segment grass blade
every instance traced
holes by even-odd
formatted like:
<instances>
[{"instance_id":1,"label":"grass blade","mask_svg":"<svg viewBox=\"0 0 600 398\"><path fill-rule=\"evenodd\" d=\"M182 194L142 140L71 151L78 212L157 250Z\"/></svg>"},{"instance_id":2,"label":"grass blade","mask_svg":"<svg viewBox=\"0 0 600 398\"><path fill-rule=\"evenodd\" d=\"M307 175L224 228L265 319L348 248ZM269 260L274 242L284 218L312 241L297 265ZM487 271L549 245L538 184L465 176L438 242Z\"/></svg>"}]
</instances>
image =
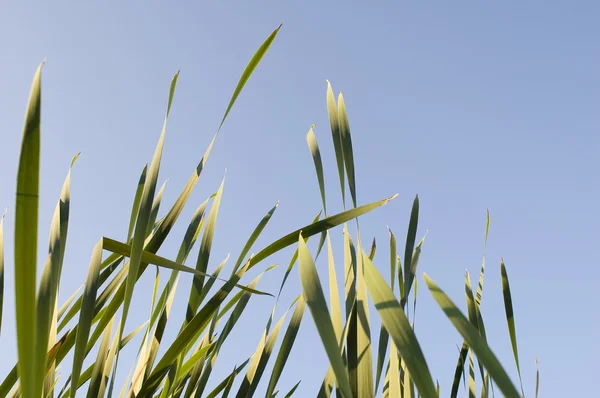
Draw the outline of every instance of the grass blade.
<instances>
[{"instance_id":1,"label":"grass blade","mask_svg":"<svg viewBox=\"0 0 600 398\"><path fill-rule=\"evenodd\" d=\"M126 241L128 242L131 240L133 233L140 206L141 200L142 195L146 179L148 165L146 164L143 169L139 179L138 184L134 198L130 219L129 227Z\"/></svg>"},{"instance_id":2,"label":"grass blade","mask_svg":"<svg viewBox=\"0 0 600 398\"><path fill-rule=\"evenodd\" d=\"M16 331L17 336L18 362L18 370L21 380L22 393L24 397L37 397L41 395L42 391L43 374L38 374L38 366L36 366L36 268L38 219L39 193L40 142L41 96L41 77L42 63L38 67L33 80L26 113L18 169L16 193L15 228L15 247L14 251L15 273Z\"/></svg>"},{"instance_id":3,"label":"grass blade","mask_svg":"<svg viewBox=\"0 0 600 398\"><path fill-rule=\"evenodd\" d=\"M223 179L215 197L211 210L209 213L203 236L201 242L196 264L196 270L206 275L216 224L224 185L225 180ZM204 285L204 275L194 275L194 277L190 291L186 316L186 324L193 317L200 304L200 299Z\"/></svg>"},{"instance_id":4,"label":"grass blade","mask_svg":"<svg viewBox=\"0 0 600 398\"><path fill-rule=\"evenodd\" d=\"M435 387L424 356L413 330L408 319L404 313L400 304L396 299L393 293L381 275L367 256L363 252L364 271L365 281L369 292L384 325L406 364L406 366L421 396L426 397L433 397L437 396Z\"/></svg>"},{"instance_id":5,"label":"grass blade","mask_svg":"<svg viewBox=\"0 0 600 398\"><path fill-rule=\"evenodd\" d=\"M82 301L82 306L80 312L79 324L77 330L72 369L71 384L71 397L74 398L77 391L79 378L86 352L87 344L92 322L95 302L98 286L98 279L102 253L102 238L96 245L93 252Z\"/></svg>"},{"instance_id":6,"label":"grass blade","mask_svg":"<svg viewBox=\"0 0 600 398\"><path fill-rule=\"evenodd\" d=\"M267 246L255 255L252 259L250 264L250 268L271 255L295 243L301 231L305 239L361 216L371 211L384 205L397 196L397 194L392 197L355 208L335 215L313 223L288 234Z\"/></svg>"},{"instance_id":7,"label":"grass blade","mask_svg":"<svg viewBox=\"0 0 600 398\"><path fill-rule=\"evenodd\" d=\"M294 393L299 386L301 382L300 380L299 382L292 387L284 397L284 398L288 398L292 397Z\"/></svg>"},{"instance_id":8,"label":"grass blade","mask_svg":"<svg viewBox=\"0 0 600 398\"><path fill-rule=\"evenodd\" d=\"M308 306L311 313L334 372L337 382L338 387L346 398L352 397L352 392L347 371L339 351L339 346L331 320L319 278L315 266L301 234L298 243L299 241L299 266L302 289L303 296Z\"/></svg>"},{"instance_id":9,"label":"grass blade","mask_svg":"<svg viewBox=\"0 0 600 398\"><path fill-rule=\"evenodd\" d=\"M338 110L338 119L343 155L345 168L348 179L349 186L354 208L357 204L355 174L353 152L350 130L344 99L341 92L338 97L337 112Z\"/></svg>"},{"instance_id":10,"label":"grass blade","mask_svg":"<svg viewBox=\"0 0 600 398\"><path fill-rule=\"evenodd\" d=\"M397 348L396 347L393 339L390 343L390 357L388 374L389 376L389 398L401 398L400 371L400 366Z\"/></svg>"},{"instance_id":11,"label":"grass blade","mask_svg":"<svg viewBox=\"0 0 600 398\"><path fill-rule=\"evenodd\" d=\"M266 39L255 53L247 65L236 87L228 105L219 127L219 131L243 88L254 71L268 50L278 33L282 25L279 25Z\"/></svg>"},{"instance_id":12,"label":"grass blade","mask_svg":"<svg viewBox=\"0 0 600 398\"><path fill-rule=\"evenodd\" d=\"M365 282L364 271L364 262L362 257L358 257L357 266L356 290L357 294L357 350L358 354L357 373L358 378L357 391L359 397L372 398L374 395L374 388L372 371L373 369L371 336L369 318L367 290ZM362 251L360 247L360 240L359 243L359 250ZM370 262L370 257L366 257Z\"/></svg>"},{"instance_id":13,"label":"grass blade","mask_svg":"<svg viewBox=\"0 0 600 398\"><path fill-rule=\"evenodd\" d=\"M104 368L106 364L106 360L110 350L110 338L112 334L113 326L112 320L103 334L103 338L100 344L96 360L93 366L87 396L89 398L98 398L101 386L104 382L103 378L104 374Z\"/></svg>"},{"instance_id":14,"label":"grass blade","mask_svg":"<svg viewBox=\"0 0 600 398\"><path fill-rule=\"evenodd\" d=\"M419 209L419 200L417 195L413 202L406 241L404 261L404 294L402 304L403 309L404 307L415 276L412 272L412 259L416 238L416 234L418 225Z\"/></svg>"},{"instance_id":15,"label":"grass blade","mask_svg":"<svg viewBox=\"0 0 600 398\"><path fill-rule=\"evenodd\" d=\"M522 396L524 396L521 374L519 360L514 317L510 287L506 268L503 260L501 258L501 276L505 310L509 332L513 352L518 374Z\"/></svg>"},{"instance_id":16,"label":"grass blade","mask_svg":"<svg viewBox=\"0 0 600 398\"><path fill-rule=\"evenodd\" d=\"M376 372L375 392L377 391L380 382L386 355L389 338L389 334L382 324L380 331L378 342L378 356ZM397 248L396 239L392 231L388 229L390 236L390 287L393 294L396 276L397 258ZM389 395L392 395L392 391L390 390ZM390 389L393 387L390 384ZM393 353L393 350L389 351ZM391 359L390 362L390 367L391 366Z\"/></svg>"},{"instance_id":17,"label":"grass blade","mask_svg":"<svg viewBox=\"0 0 600 398\"><path fill-rule=\"evenodd\" d=\"M324 177L322 160L318 144L313 130L314 124L309 130L307 136L307 140L308 146L312 156L318 181L322 202L323 207L325 216L327 215L326 204Z\"/></svg>"},{"instance_id":18,"label":"grass blade","mask_svg":"<svg viewBox=\"0 0 600 398\"><path fill-rule=\"evenodd\" d=\"M342 147L342 143L337 105L335 99L330 82L327 80L327 107L331 130L339 177L341 191L342 197L342 201L345 208L345 178L344 159L344 155Z\"/></svg>"},{"instance_id":19,"label":"grass blade","mask_svg":"<svg viewBox=\"0 0 600 398\"><path fill-rule=\"evenodd\" d=\"M535 393L535 398L538 398L539 390L539 382L540 378L538 362L536 358L535 360L536 370L536 374Z\"/></svg>"},{"instance_id":20,"label":"grass blade","mask_svg":"<svg viewBox=\"0 0 600 398\"><path fill-rule=\"evenodd\" d=\"M302 296L300 296L297 301L295 310L292 316L285 334L283 338L279 352L275 362L273 370L266 393L266 397L271 397L273 394L280 377L282 373L298 333L303 316L306 304Z\"/></svg>"},{"instance_id":21,"label":"grass blade","mask_svg":"<svg viewBox=\"0 0 600 398\"><path fill-rule=\"evenodd\" d=\"M425 280L434 298L458 331L483 364L506 398L516 398L520 395L506 372L496 357L480 335L477 330L442 290L426 275L424 275Z\"/></svg>"}]
</instances>

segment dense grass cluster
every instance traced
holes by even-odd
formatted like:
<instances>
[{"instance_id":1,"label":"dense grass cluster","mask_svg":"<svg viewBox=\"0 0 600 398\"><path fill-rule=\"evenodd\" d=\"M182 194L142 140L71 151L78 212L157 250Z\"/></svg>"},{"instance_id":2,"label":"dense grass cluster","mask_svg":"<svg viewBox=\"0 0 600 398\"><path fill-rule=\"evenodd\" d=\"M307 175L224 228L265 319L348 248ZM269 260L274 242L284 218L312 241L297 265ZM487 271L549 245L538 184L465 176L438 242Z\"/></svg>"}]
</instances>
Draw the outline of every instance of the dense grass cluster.
<instances>
[{"instance_id":1,"label":"dense grass cluster","mask_svg":"<svg viewBox=\"0 0 600 398\"><path fill-rule=\"evenodd\" d=\"M389 202L393 197L361 206L357 204L352 142L343 96L336 97L328 84L327 105L342 197L346 207L345 191L350 191L349 209L333 216L327 213L321 153L311 127L306 138L314 161L323 210L312 222L293 231L252 254L254 245L276 210L276 205L262 218L235 259L230 276L221 275L228 259L210 272L208 266L223 186L198 206L189 223L174 261L157 254L179 217L201 175L220 130L243 87L277 35L278 27L255 53L243 73L211 143L179 195L164 217L158 218L164 187L156 190L167 123L179 75L171 83L164 125L151 163L143 169L135 193L127 237L122 241L101 236L93 251L85 284L61 305L57 302L69 225L70 179L69 170L51 223L48 255L38 282L37 252L40 150L41 64L35 75L27 109L17 176L14 247L16 320L18 362L0 384L0 397L100 397L117 395L131 397L253 397L260 386L268 398L293 395L299 384L284 392L277 387L303 320L307 306L331 364L315 394L319 397L367 398L377 396L393 398L438 397L440 387L430 372L408 315L416 303L416 272L423 243L416 235L419 213L418 197L414 199L404 250L399 256L395 234L389 233L389 281L384 278L374 263L376 246L372 244L367 253L360 236L359 217ZM523 397L522 387L518 390L487 344L484 323L480 309L485 267L485 255L476 290L466 274L465 286L468 314L464 315L428 276L424 276L425 285L464 339L451 388L451 396L456 398L463 376L470 397L489 397L495 388L506 397ZM246 309L251 296L269 294L256 289L262 275L274 268L265 263L270 256L290 246L297 247L278 290L280 294L297 263L302 291L282 317L274 320L274 308L253 355L231 365L232 371L209 391L207 387L220 351ZM154 287L149 321L131 330L127 320L136 283L151 264L171 273L165 286L159 290L158 277ZM169 324L174 297L180 276L193 279L182 325ZM114 385L121 349L134 341L141 345L124 385ZM503 263L501 269L508 328L517 369L519 364L508 278ZM316 255L327 255L329 299L326 295L306 241L312 237L320 239ZM343 229L343 276L337 276L329 230L339 226ZM0 322L3 296L3 228L0 220ZM194 267L184 265L198 240L199 251ZM260 265L264 271L251 281L245 281L246 272ZM380 317L381 330L371 330L370 317ZM171 341L164 339L166 329L178 330ZM344 297L338 296L338 280L343 286ZM369 301L376 307L376 314L369 314ZM475 378L480 378L481 391L476 391Z\"/></svg>"}]
</instances>

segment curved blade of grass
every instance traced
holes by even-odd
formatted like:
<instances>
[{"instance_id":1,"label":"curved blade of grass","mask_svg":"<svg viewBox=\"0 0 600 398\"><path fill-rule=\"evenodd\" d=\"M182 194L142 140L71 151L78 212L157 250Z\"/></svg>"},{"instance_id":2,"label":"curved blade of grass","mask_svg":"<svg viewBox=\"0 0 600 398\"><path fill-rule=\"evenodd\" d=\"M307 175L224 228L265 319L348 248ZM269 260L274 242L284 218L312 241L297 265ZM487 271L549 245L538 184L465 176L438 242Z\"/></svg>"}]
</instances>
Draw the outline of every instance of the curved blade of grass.
<instances>
[{"instance_id":1,"label":"curved blade of grass","mask_svg":"<svg viewBox=\"0 0 600 398\"><path fill-rule=\"evenodd\" d=\"M17 179L15 219L15 247L14 251L15 271L15 282L16 326L18 357L18 367L24 397L39 397L42 392L43 375L37 375L36 356L36 271L39 187L40 149L41 91L41 76L43 63L38 66L33 80L26 113L21 146Z\"/></svg>"},{"instance_id":2,"label":"curved blade of grass","mask_svg":"<svg viewBox=\"0 0 600 398\"><path fill-rule=\"evenodd\" d=\"M3 225L4 221L4 217L6 212L0 217L0 335L1 337L2 323L3 306L4 286L4 229Z\"/></svg>"},{"instance_id":3,"label":"curved blade of grass","mask_svg":"<svg viewBox=\"0 0 600 398\"><path fill-rule=\"evenodd\" d=\"M378 342L378 356L376 372L375 391L377 391L381 378L389 340L389 335L383 324L380 328L380 332ZM397 258L397 249L396 238L392 232L388 227L388 231L390 235L390 287L393 294L396 276ZM394 351L390 348L390 353ZM389 391L390 395L392 395L392 391ZM391 384L389 388L392 388Z\"/></svg>"},{"instance_id":4,"label":"curved blade of grass","mask_svg":"<svg viewBox=\"0 0 600 398\"><path fill-rule=\"evenodd\" d=\"M201 359L205 356L207 352L212 346L212 344L207 344L197 351L184 363L179 371L180 373L176 379L176 382L180 381L183 377L189 373L198 362Z\"/></svg>"},{"instance_id":5,"label":"curved blade of grass","mask_svg":"<svg viewBox=\"0 0 600 398\"><path fill-rule=\"evenodd\" d=\"M402 306L404 308L406 303L406 299L410 291L414 278L412 263L412 259L416 238L416 234L418 225L419 209L419 200L417 195L413 202L406 241L404 260L404 291Z\"/></svg>"},{"instance_id":6,"label":"curved blade of grass","mask_svg":"<svg viewBox=\"0 0 600 398\"><path fill-rule=\"evenodd\" d=\"M472 351L473 350L469 351L469 398L476 398L476 393L475 374L474 363L473 358Z\"/></svg>"},{"instance_id":7,"label":"curved blade of grass","mask_svg":"<svg viewBox=\"0 0 600 398\"><path fill-rule=\"evenodd\" d=\"M519 393L500 363L491 350L479 334L477 330L461 312L445 293L426 275L424 275L425 280L433 296L454 326L467 342L470 348L476 354L478 358L483 364L496 384L507 398L515 398L519 397Z\"/></svg>"},{"instance_id":8,"label":"curved blade of grass","mask_svg":"<svg viewBox=\"0 0 600 398\"><path fill-rule=\"evenodd\" d=\"M214 388L205 398L214 398L222 391L224 391L222 397L226 397L228 395L232 385L235 378L245 367L250 361L250 359L248 359L239 366L234 367L233 371Z\"/></svg>"},{"instance_id":9,"label":"curved blade of grass","mask_svg":"<svg viewBox=\"0 0 600 398\"><path fill-rule=\"evenodd\" d=\"M228 105L219 127L219 131L243 88L254 71L268 50L274 40L282 25L280 24L266 39L255 53L247 65L236 87Z\"/></svg>"},{"instance_id":10,"label":"curved blade of grass","mask_svg":"<svg viewBox=\"0 0 600 398\"><path fill-rule=\"evenodd\" d=\"M395 298L393 293L381 275L367 256L363 252L364 272L365 281L368 291L381 318L383 324L401 355L412 378L421 396L428 397L433 397L437 396L435 386L422 351L417 339L408 319L404 313L400 304Z\"/></svg>"},{"instance_id":11,"label":"curved blade of grass","mask_svg":"<svg viewBox=\"0 0 600 398\"><path fill-rule=\"evenodd\" d=\"M230 255L228 254L226 258L220 263L210 276L207 281L201 293L200 298L200 302L201 304L210 291L214 283L217 279L219 277L220 273L227 262L228 262Z\"/></svg>"},{"instance_id":12,"label":"curved blade of grass","mask_svg":"<svg viewBox=\"0 0 600 398\"><path fill-rule=\"evenodd\" d=\"M330 82L327 80L327 106L328 114L332 135L333 143L338 171L341 191L342 197L342 201L345 208L345 180L344 157L342 146L342 142L338 112L338 108L335 99Z\"/></svg>"},{"instance_id":13,"label":"curved blade of grass","mask_svg":"<svg viewBox=\"0 0 600 398\"><path fill-rule=\"evenodd\" d=\"M209 213L203 236L201 242L196 264L196 270L206 275L215 228L225 180L223 179L215 197L211 210ZM185 322L188 322L194 315L200 304L200 298L204 285L204 275L194 275L194 276L189 296Z\"/></svg>"},{"instance_id":14,"label":"curved blade of grass","mask_svg":"<svg viewBox=\"0 0 600 398\"><path fill-rule=\"evenodd\" d=\"M325 191L324 178L322 159L319 148L313 129L315 125L312 125L307 135L307 140L308 146L312 156L318 181L322 202L323 207L325 216L327 216Z\"/></svg>"},{"instance_id":15,"label":"curved blade of grass","mask_svg":"<svg viewBox=\"0 0 600 398\"><path fill-rule=\"evenodd\" d=\"M536 358L535 360L536 370L536 374L535 393L535 398L538 398L539 390L539 379L540 379L538 362Z\"/></svg>"},{"instance_id":16,"label":"curved blade of grass","mask_svg":"<svg viewBox=\"0 0 600 398\"><path fill-rule=\"evenodd\" d=\"M106 364L106 360L110 350L110 340L113 328L113 321L111 321L104 333L98 351L97 357L92 369L87 396L89 398L95 398L99 397L100 389L103 382L104 368Z\"/></svg>"},{"instance_id":17,"label":"curved blade of grass","mask_svg":"<svg viewBox=\"0 0 600 398\"><path fill-rule=\"evenodd\" d=\"M357 267L356 292L357 292L357 347L358 357L357 370L358 382L357 386L358 396L368 398L374 397L373 368L371 336L369 316L367 290L365 282L364 271L364 259L358 256ZM358 238L359 247L359 251L362 251L360 241ZM371 261L371 257L367 258Z\"/></svg>"},{"instance_id":18,"label":"curved blade of grass","mask_svg":"<svg viewBox=\"0 0 600 398\"><path fill-rule=\"evenodd\" d=\"M501 258L501 274L502 286L506 316L512 348L517 369L521 390L522 397L524 395L519 361L518 350L516 336L516 332L513 307L508 276L504 262Z\"/></svg>"},{"instance_id":19,"label":"curved blade of grass","mask_svg":"<svg viewBox=\"0 0 600 398\"><path fill-rule=\"evenodd\" d=\"M347 371L339 351L339 346L331 320L319 278L315 266L301 234L300 233L298 242L299 246L299 263L300 277L302 288L302 293L311 313L334 372L337 382L338 388L343 392L344 396L348 398L352 397L352 392Z\"/></svg>"},{"instance_id":20,"label":"curved blade of grass","mask_svg":"<svg viewBox=\"0 0 600 398\"><path fill-rule=\"evenodd\" d=\"M273 330L267 335L268 329L266 329L262 339L251 361L246 377L243 381L238 391L237 398L252 397L254 394L266 367L277 340L278 335L282 325L287 315L287 311L280 319L273 328Z\"/></svg>"},{"instance_id":21,"label":"curved blade of grass","mask_svg":"<svg viewBox=\"0 0 600 398\"><path fill-rule=\"evenodd\" d=\"M301 382L300 380L299 382L292 387L284 397L284 398L288 398L292 397L296 390L299 386Z\"/></svg>"},{"instance_id":22,"label":"curved blade of grass","mask_svg":"<svg viewBox=\"0 0 600 398\"><path fill-rule=\"evenodd\" d=\"M159 190L154 199L150 213L148 224L148 229L146 232L146 236L149 236L154 228L162 200L167 181L165 181Z\"/></svg>"},{"instance_id":23,"label":"curved blade of grass","mask_svg":"<svg viewBox=\"0 0 600 398\"><path fill-rule=\"evenodd\" d=\"M337 341L340 341L343 331L342 313L339 295L338 286L332 247L329 232L327 232L328 265L329 277L329 289L330 297L331 317Z\"/></svg>"},{"instance_id":24,"label":"curved blade of grass","mask_svg":"<svg viewBox=\"0 0 600 398\"><path fill-rule=\"evenodd\" d=\"M338 97L337 112L338 110L338 119L344 162L346 172L349 186L354 208L357 204L355 174L353 153L351 135L344 99L341 91Z\"/></svg>"},{"instance_id":25,"label":"curved blade of grass","mask_svg":"<svg viewBox=\"0 0 600 398\"><path fill-rule=\"evenodd\" d=\"M401 389L399 373L400 371L400 366L397 349L395 345L393 339L390 344L390 363L388 372L389 376L389 398L401 398Z\"/></svg>"},{"instance_id":26,"label":"curved blade of grass","mask_svg":"<svg viewBox=\"0 0 600 398\"><path fill-rule=\"evenodd\" d=\"M298 249L296 249L289 263L281 283L278 295L277 297L279 298L283 289L284 285L285 285L290 274L298 258ZM321 212L319 212L313 221L313 224L320 220ZM306 237L308 238L304 238L306 243L310 237Z\"/></svg>"},{"instance_id":27,"label":"curved blade of grass","mask_svg":"<svg viewBox=\"0 0 600 398\"><path fill-rule=\"evenodd\" d=\"M122 320L118 336L121 338L127 319L128 314L139 269L142 262L142 254L150 219L161 161L167 122L171 107L178 78L180 72L177 72L171 82L169 93L168 103L162 129L154 155L148 171L140 203L140 208L136 219L136 223L132 240L130 255L129 270L125 286L125 292L123 302ZM115 361L115 369L118 362L119 355L118 352Z\"/></svg>"},{"instance_id":28,"label":"curved blade of grass","mask_svg":"<svg viewBox=\"0 0 600 398\"><path fill-rule=\"evenodd\" d=\"M148 165L146 164L143 169L139 179L138 184L134 198L130 219L129 227L126 241L129 242L132 237L141 202L141 198L143 191L146 179Z\"/></svg>"},{"instance_id":29,"label":"curved blade of grass","mask_svg":"<svg viewBox=\"0 0 600 398\"><path fill-rule=\"evenodd\" d=\"M344 234L344 254L345 292L346 322L348 333L346 339L346 362L349 374L350 386L352 390L352 395L357 396L358 382L357 367L359 355L358 348L358 325L356 281L357 267L356 251L351 237L347 228L347 224L344 224L343 232Z\"/></svg>"},{"instance_id":30,"label":"curved blade of grass","mask_svg":"<svg viewBox=\"0 0 600 398\"><path fill-rule=\"evenodd\" d=\"M75 299L79 294L84 286L85 285L81 285L63 304L59 309L57 318L62 321L62 318L66 312L68 310Z\"/></svg>"},{"instance_id":31,"label":"curved blade of grass","mask_svg":"<svg viewBox=\"0 0 600 398\"><path fill-rule=\"evenodd\" d=\"M464 366L468 352L469 348L466 342L463 342L462 348L461 348L457 365L455 371L451 391L450 398L457 398L458 390L460 386L461 377L463 374Z\"/></svg>"},{"instance_id":32,"label":"curved blade of grass","mask_svg":"<svg viewBox=\"0 0 600 398\"><path fill-rule=\"evenodd\" d=\"M37 325L37 370L40 375L46 373L43 390L43 396L53 395L53 386L55 382L55 363L51 362L49 371L45 372L47 350L56 343L58 311L57 299L67 238L70 206L70 184L71 170L79 154L76 154L73 158L62 189L60 198L56 206L51 225L48 260L45 265L42 275L38 292L37 313L36 321Z\"/></svg>"},{"instance_id":33,"label":"curved blade of grass","mask_svg":"<svg viewBox=\"0 0 600 398\"><path fill-rule=\"evenodd\" d=\"M265 397L271 397L273 394L277 384L280 378L288 358L295 341L303 316L306 304L301 295L297 300L296 307L289 323L281 344L281 346L275 362Z\"/></svg>"},{"instance_id":34,"label":"curved blade of grass","mask_svg":"<svg viewBox=\"0 0 600 398\"><path fill-rule=\"evenodd\" d=\"M263 217L257 226L256 226L241 252L236 262L232 272L232 275L236 273L243 262L244 259L262 232L270 220L276 209L278 208L279 203L278 201L272 209Z\"/></svg>"},{"instance_id":35,"label":"curved blade of grass","mask_svg":"<svg viewBox=\"0 0 600 398\"><path fill-rule=\"evenodd\" d=\"M87 342L91 327L96 296L98 288L98 278L101 261L103 240L101 239L96 245L94 249L86 282L85 290L83 296L78 328L77 330L72 369L71 384L71 398L74 398L77 391L79 378L83 363L86 354Z\"/></svg>"}]
</instances>

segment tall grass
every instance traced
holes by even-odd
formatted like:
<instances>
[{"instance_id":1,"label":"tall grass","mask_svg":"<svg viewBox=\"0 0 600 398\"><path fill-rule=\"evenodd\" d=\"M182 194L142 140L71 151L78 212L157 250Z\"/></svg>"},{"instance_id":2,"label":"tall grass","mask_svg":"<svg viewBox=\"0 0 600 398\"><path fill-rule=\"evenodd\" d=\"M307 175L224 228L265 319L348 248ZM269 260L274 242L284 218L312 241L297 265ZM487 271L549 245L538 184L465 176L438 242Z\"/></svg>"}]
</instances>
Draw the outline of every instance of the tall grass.
<instances>
[{"instance_id":1,"label":"tall grass","mask_svg":"<svg viewBox=\"0 0 600 398\"><path fill-rule=\"evenodd\" d=\"M37 252L42 89L42 64L35 73L25 119L17 177L14 248L17 362L0 385L0 397L93 397L116 396L139 397L255 397L262 382L268 397L294 395L299 383L281 393L278 386L308 306L331 364L316 395L328 398L334 391L341 397L372 397L379 393L386 397L433 397L439 394L407 314L411 292L417 289L416 272L423 241L415 244L419 210L418 197L414 201L402 264L396 250L396 237L390 232L390 279L388 284L374 265L375 245L367 256L360 237L358 218L386 204L394 197L358 206L351 133L342 95L335 99L330 84L327 91L327 104L343 202L346 207L346 183L350 192L351 208L333 216L327 213L322 159L314 132L310 129L307 139L314 162L323 205L322 212L312 221L251 254L255 244L276 212L277 204L267 211L239 251L229 276L221 276L229 257L210 272L208 268L224 183L197 207L187 227L174 261L157 254L179 217L199 179L220 131L244 86L277 36L280 26L267 37L246 66L212 140L182 191L163 217L159 218L164 187L157 189L168 118L176 90L178 74L171 81L163 126L151 164L144 166L135 190L127 236L124 240L100 236L93 250L85 284L59 306L58 297L68 234L71 174L77 155L73 159L52 219L47 257L38 282ZM210 391L207 387L220 352L254 295L272 295L257 288L263 274L275 269L266 262L273 254L298 244L293 254L279 289L280 294L297 262L303 291L277 320L274 307L252 356L231 365L232 371ZM488 396L493 384L507 397L521 396L487 345L480 307L484 269L483 265L476 295L473 291L467 274L466 287L469 312L467 319L427 275L425 281L437 302L464 338L452 389L455 397L468 355L470 387L475 377L473 355L477 358L483 383L482 397ZM161 290L157 271L147 322L133 326L127 322L134 291L150 264L171 273L166 284ZM328 230L341 225L344 232L344 298L337 296L338 280ZM329 277L329 296L327 300L306 242L313 236L320 236L318 253L326 246ZM182 324L174 325L171 314L180 276L193 279ZM509 331L517 367L519 363L508 277L502 264L502 278ZM375 354L370 324L369 299L374 304L382 323ZM0 328L8 323L2 323L4 252L3 217L0 221ZM121 349L135 342L140 344L133 363L119 363ZM130 371L124 384L115 386L117 366L128 365ZM185 265L199 239L199 248L194 266ZM248 282L247 271L261 265L262 273ZM356 233L353 239L348 223L356 219ZM167 329L178 331L170 341L165 338Z\"/></svg>"}]
</instances>

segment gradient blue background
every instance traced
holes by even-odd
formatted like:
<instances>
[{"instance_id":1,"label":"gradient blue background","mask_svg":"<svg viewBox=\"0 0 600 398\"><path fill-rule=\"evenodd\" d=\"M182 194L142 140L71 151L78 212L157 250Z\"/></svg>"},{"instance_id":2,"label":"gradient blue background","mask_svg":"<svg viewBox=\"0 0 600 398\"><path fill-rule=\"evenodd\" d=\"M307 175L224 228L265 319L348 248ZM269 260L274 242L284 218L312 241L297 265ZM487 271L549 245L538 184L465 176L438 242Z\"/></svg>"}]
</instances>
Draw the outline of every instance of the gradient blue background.
<instances>
[{"instance_id":1,"label":"gradient blue background","mask_svg":"<svg viewBox=\"0 0 600 398\"><path fill-rule=\"evenodd\" d=\"M511 282L525 392L532 397L535 378L534 355L540 360L542 397L588 396L595 390L599 362L598 258L599 189L600 5L596 2L421 3L410 2L322 4L243 2L214 4L133 2L44 3L4 2L0 9L0 205L11 208L6 219L6 281L4 323L0 342L0 376L8 372L15 360L12 244L15 174L25 108L34 70L45 57L43 84L40 261L43 255L50 219L72 155L82 152L72 176L72 213L61 295L61 303L84 280L93 245L102 235L124 240L133 195L141 167L150 161L162 123L170 78L180 68L181 74L168 129L160 182L169 177L162 211L176 198L212 137L239 76L254 50L280 22L284 25L276 41L250 81L226 123L203 176L178 226L159 254L174 258L184 229L195 207L217 188L227 168L226 185L209 269L213 269L230 251L235 258L256 223L278 199L281 206L255 250L311 220L320 208L320 199L305 135L312 122L324 156L330 213L342 210L325 105L326 78L345 95L353 135L359 202L363 204L399 192L398 199L362 219L362 238L378 237L378 266L387 275L387 224L403 245L412 199L418 192L421 202L419 237L428 231L420 266L464 309L464 270L468 269L476 280L481 260L486 207L492 216L483 304L485 321L492 347L517 380L501 299L499 260L505 258ZM417 331L434 377L441 383L443 397L448 394L461 340L421 283L417 315ZM307 311L298 342L279 386L285 391L302 379L297 396L314 396L328 366L312 320ZM221 356L211 386L255 350L274 300L256 296ZM137 291L127 331L148 318L153 272L148 272ZM284 265L264 278L259 288L276 291L292 248L270 260ZM173 311L173 327L181 322L191 278L183 276ZM277 314L299 293L298 276L294 270ZM121 357L120 380L125 379L139 343L137 339ZM341 265L341 230L335 231L336 258ZM193 267L196 250L187 262Z\"/></svg>"}]
</instances>

